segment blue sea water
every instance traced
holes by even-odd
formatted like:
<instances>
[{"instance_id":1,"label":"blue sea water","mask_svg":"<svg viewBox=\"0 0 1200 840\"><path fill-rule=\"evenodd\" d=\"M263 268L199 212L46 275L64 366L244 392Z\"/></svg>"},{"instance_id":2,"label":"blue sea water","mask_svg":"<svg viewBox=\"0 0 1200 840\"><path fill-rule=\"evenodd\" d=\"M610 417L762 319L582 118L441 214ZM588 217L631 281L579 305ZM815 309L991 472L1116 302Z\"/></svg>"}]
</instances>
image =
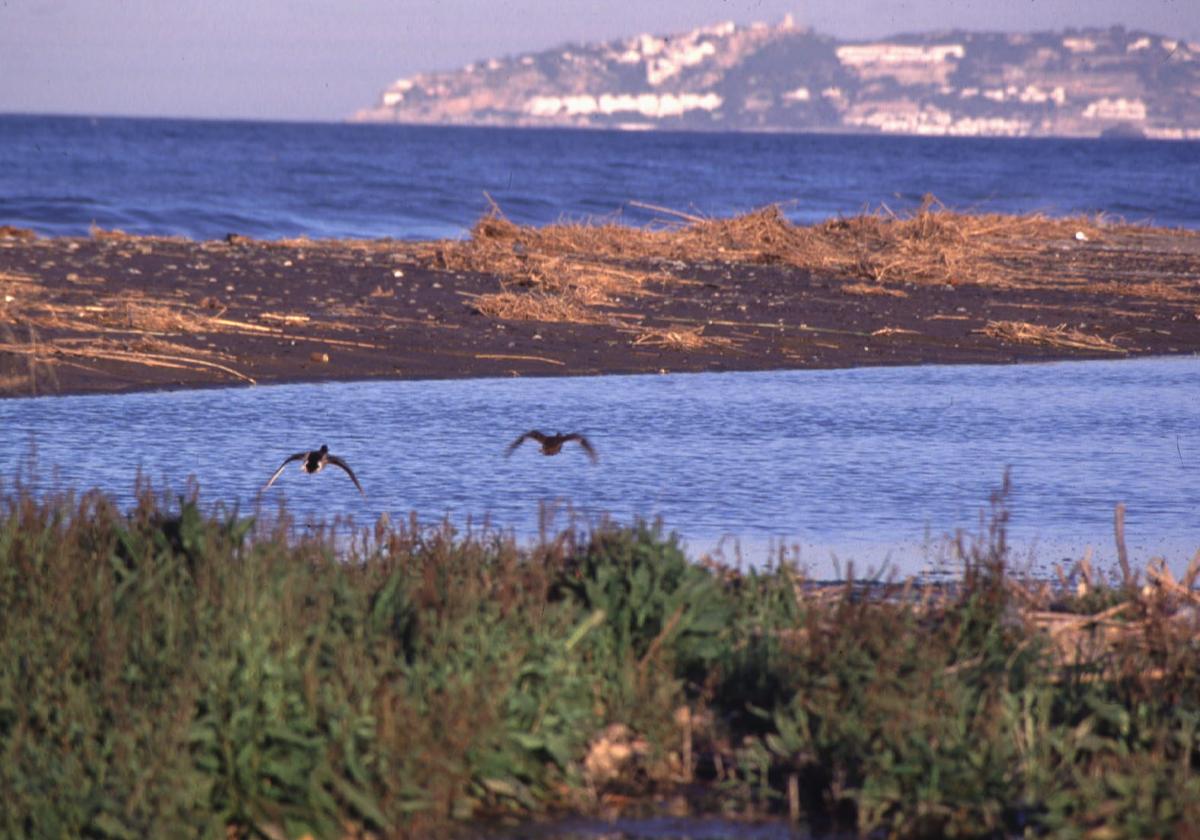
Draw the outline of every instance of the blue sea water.
<instances>
[{"instance_id":1,"label":"blue sea water","mask_svg":"<svg viewBox=\"0 0 1200 840\"><path fill-rule=\"evenodd\" d=\"M1128 140L930 138L867 136L612 132L0 115L0 223L30 227L44 234L84 234L92 224L137 233L213 238L232 232L267 238L298 235L417 238L461 236L488 207L488 195L515 221L534 223L612 216L636 224L667 217L635 205L640 202L698 214L723 216L778 202L794 220L809 222L885 205L898 212L916 206L927 192L958 210L1065 214L1098 212L1170 226L1200 227L1200 144Z\"/></svg>"}]
</instances>

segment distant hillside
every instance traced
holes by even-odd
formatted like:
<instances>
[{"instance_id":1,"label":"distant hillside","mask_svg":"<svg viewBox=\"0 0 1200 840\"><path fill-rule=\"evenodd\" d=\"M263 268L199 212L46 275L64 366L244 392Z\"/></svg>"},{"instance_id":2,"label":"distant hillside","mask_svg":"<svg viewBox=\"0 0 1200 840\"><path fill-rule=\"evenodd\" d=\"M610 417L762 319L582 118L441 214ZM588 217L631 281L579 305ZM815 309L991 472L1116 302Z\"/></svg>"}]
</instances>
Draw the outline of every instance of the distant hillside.
<instances>
[{"instance_id":1,"label":"distant hillside","mask_svg":"<svg viewBox=\"0 0 1200 840\"><path fill-rule=\"evenodd\" d=\"M645 35L599 44L573 44L553 50L481 61L452 72L425 73L392 83L375 107L358 111L353 120L435 124L713 130L876 132L931 135L1068 136L1128 135L1167 139L1200 139L1200 44L1118 27L1023 34L956 31L902 35L882 41L840 41L794 25L789 17L777 26L721 24L670 37Z\"/></svg>"}]
</instances>

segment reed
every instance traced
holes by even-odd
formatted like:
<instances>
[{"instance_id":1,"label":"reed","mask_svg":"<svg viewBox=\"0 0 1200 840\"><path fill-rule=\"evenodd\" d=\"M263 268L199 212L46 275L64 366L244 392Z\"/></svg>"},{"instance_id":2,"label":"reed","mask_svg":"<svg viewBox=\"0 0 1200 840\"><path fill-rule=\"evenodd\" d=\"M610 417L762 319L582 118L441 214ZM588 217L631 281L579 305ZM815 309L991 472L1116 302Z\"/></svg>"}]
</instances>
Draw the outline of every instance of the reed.
<instances>
[{"instance_id":1,"label":"reed","mask_svg":"<svg viewBox=\"0 0 1200 840\"><path fill-rule=\"evenodd\" d=\"M1200 603L1195 588L1200 556L1179 580L1158 563L1111 586L1085 559L1054 581L1024 580L1008 571L1001 497L989 532L960 544L964 576L953 586L881 580L818 586L787 562L751 570L688 561L674 538L645 523L570 531L524 547L498 534L385 522L349 536L332 524L296 533L284 512L269 523L189 496L159 497L146 490L128 511L97 491L38 498L19 484L0 490L0 833L6 836L378 837L443 835L475 821L518 821L562 811L609 813L672 795L699 812L800 817L813 829L916 835L1049 833L1136 836L1174 835L1200 819Z\"/></svg>"},{"instance_id":2,"label":"reed","mask_svg":"<svg viewBox=\"0 0 1200 840\"><path fill-rule=\"evenodd\" d=\"M956 213L928 195L918 209L902 215L885 208L811 225L794 225L777 205L723 220L671 213L666 221L639 228L607 220L529 227L513 223L495 206L473 226L468 240L443 242L420 249L420 259L435 268L493 274L504 283L503 306L493 299L479 308L482 313L501 318L589 322L597 317L587 306L604 306L620 295L634 298L687 282L697 266L719 264L786 266L841 281L840 289L847 294L905 296L902 285L973 285L1067 288L1148 301L1200 301L1200 288L1192 281L1195 259L1181 256L1178 271L1162 273L1162 265L1113 279L1113 250L1136 257L1141 241L1156 234L1153 228L1129 224L1100 215L1053 218L1038 214L1014 215ZM548 300L561 295L564 306L550 306ZM529 297L529 305L517 304L519 297ZM1191 239L1190 232L1171 232Z\"/></svg>"},{"instance_id":3,"label":"reed","mask_svg":"<svg viewBox=\"0 0 1200 840\"><path fill-rule=\"evenodd\" d=\"M1100 336L1085 333L1062 324L1052 327L1017 321L989 321L979 332L994 338L1006 341L1119 353L1127 353L1127 350Z\"/></svg>"},{"instance_id":4,"label":"reed","mask_svg":"<svg viewBox=\"0 0 1200 840\"><path fill-rule=\"evenodd\" d=\"M694 350L706 347L733 348L738 344L735 340L725 337L704 335L705 326L692 328L654 328L644 327L637 330L637 336L632 343L636 346L666 347L682 350Z\"/></svg>"}]
</instances>

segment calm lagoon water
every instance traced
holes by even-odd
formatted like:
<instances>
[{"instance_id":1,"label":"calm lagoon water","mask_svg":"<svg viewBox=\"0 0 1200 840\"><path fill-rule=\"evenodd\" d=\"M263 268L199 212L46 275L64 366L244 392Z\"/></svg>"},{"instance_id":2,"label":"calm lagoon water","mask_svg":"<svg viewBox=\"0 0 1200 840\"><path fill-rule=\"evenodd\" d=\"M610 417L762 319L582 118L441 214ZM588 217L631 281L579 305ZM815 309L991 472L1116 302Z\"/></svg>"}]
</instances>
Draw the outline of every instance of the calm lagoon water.
<instances>
[{"instance_id":1,"label":"calm lagoon water","mask_svg":"<svg viewBox=\"0 0 1200 840\"><path fill-rule=\"evenodd\" d=\"M599 518L661 517L695 556L719 548L726 558L762 562L772 547L793 549L814 574L827 575L851 559L858 570L890 560L903 572L922 572L939 557L942 538L960 528L977 533L991 493L1011 470L1011 536L1019 557L1049 563L1091 550L1101 563L1113 560L1113 505L1125 502L1127 541L1136 560L1162 554L1179 570L1200 545L1200 358L1177 358L1007 366L931 366L841 370L541 379L358 382L0 401L0 423L7 445L0 459L2 475L30 477L41 491L98 486L128 503L139 472L157 488L181 490L194 475L205 499L254 509L261 486L287 454L326 443L352 465L368 493L363 500L345 475L333 468L311 477L291 465L260 501L270 513L282 498L300 521L339 514L368 525L381 514L490 523L525 538L535 535L545 506L557 511L556 524L567 525L570 510L585 523ZM574 444L550 459L528 443L507 460L503 451L515 435L532 428L586 432L601 454L595 467Z\"/></svg>"}]
</instances>

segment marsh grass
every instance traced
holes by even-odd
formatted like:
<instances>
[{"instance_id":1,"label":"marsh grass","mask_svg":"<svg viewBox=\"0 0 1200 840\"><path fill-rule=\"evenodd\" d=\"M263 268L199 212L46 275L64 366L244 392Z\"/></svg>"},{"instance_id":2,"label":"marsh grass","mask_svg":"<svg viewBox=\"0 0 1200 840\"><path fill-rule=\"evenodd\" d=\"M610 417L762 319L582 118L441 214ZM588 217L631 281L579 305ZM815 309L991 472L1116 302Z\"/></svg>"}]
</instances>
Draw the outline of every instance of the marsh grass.
<instances>
[{"instance_id":1,"label":"marsh grass","mask_svg":"<svg viewBox=\"0 0 1200 840\"><path fill-rule=\"evenodd\" d=\"M160 499L146 491L127 512L98 492L38 499L19 485L0 493L0 833L6 836L342 837L443 835L475 820L516 821L566 810L591 813L682 794L697 811L802 817L813 828L899 835L1055 833L1098 836L1168 836L1200 820L1200 668L1195 565L1181 581L1159 566L1110 586L1088 568L1063 570L1064 582L1088 575L1088 588L1015 579L1007 571L1002 498L988 532L962 545L963 579L950 587L883 581L816 586L790 565L748 570L689 562L673 538L645 523L566 532L523 548L498 534L382 523L348 541L323 527L296 534L285 516L269 525L186 498ZM1054 630L1045 615L1064 616L1075 630Z\"/></svg>"}]
</instances>

